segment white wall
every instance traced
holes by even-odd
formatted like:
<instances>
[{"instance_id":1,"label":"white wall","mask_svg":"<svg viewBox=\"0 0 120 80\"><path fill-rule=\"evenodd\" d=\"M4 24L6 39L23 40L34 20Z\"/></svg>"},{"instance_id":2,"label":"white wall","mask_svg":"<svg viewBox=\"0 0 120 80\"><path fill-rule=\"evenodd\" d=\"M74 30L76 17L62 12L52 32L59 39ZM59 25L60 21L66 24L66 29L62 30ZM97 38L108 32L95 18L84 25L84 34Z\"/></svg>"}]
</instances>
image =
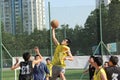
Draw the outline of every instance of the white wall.
<instances>
[{"instance_id":1,"label":"white wall","mask_svg":"<svg viewBox=\"0 0 120 80\"><path fill-rule=\"evenodd\" d=\"M74 56L74 60L72 61L68 61L67 59L66 64L67 65L66 68L69 69L78 69L83 68L81 69L88 67L88 62L89 56ZM109 56L103 56L103 58L104 62L109 60ZM20 61L23 61L23 58L22 57L18 57ZM13 57L13 65L15 62L15 57ZM45 64L45 59L48 57L44 57L43 63L44 62ZM119 59L120 60L120 54L118 57ZM120 61L119 61L118 65L120 65Z\"/></svg>"}]
</instances>

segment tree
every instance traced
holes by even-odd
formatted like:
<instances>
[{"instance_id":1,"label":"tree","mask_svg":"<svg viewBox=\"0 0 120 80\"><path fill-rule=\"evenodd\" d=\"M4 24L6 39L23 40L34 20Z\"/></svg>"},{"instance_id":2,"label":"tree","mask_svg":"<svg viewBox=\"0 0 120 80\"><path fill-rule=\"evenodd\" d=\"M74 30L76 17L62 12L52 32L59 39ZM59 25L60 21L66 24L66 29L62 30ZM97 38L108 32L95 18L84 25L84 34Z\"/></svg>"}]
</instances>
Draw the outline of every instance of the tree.
<instances>
[{"instance_id":1,"label":"tree","mask_svg":"<svg viewBox=\"0 0 120 80\"><path fill-rule=\"evenodd\" d=\"M110 6L109 4L108 18L108 31L110 35L109 38L111 41L109 42L116 42L117 40L117 43L120 39L119 37L120 35L120 1L118 0L112 0Z\"/></svg>"},{"instance_id":2,"label":"tree","mask_svg":"<svg viewBox=\"0 0 120 80\"><path fill-rule=\"evenodd\" d=\"M21 17L17 17L19 18L16 18L16 22L15 31L16 33L14 34L22 34L23 32L23 25Z\"/></svg>"},{"instance_id":3,"label":"tree","mask_svg":"<svg viewBox=\"0 0 120 80\"><path fill-rule=\"evenodd\" d=\"M91 13L88 17L85 24L84 34L83 34L85 37L86 44L84 41L84 48L83 49L87 48L85 49L88 49L84 51L87 51L85 53L91 54L92 52L92 47L96 45L98 45L99 41L100 43L100 37L99 39L100 35L100 13L99 9L95 9L95 10L91 12ZM102 30L103 36L102 34L103 38L103 42L105 40L106 43L106 35L104 35L108 32L106 31L108 20L108 16L106 15L108 15L107 11L108 11L106 7L105 8L104 4L101 4L101 17L102 21L101 19L102 23L102 28L103 32Z\"/></svg>"}]
</instances>

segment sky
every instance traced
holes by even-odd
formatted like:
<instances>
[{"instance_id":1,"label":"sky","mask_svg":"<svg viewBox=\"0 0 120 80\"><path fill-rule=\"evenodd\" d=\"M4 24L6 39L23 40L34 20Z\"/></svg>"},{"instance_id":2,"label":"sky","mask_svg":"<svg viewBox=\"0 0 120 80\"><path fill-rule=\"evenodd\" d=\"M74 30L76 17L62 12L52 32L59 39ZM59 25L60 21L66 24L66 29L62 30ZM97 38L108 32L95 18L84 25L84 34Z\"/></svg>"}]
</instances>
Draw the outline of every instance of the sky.
<instances>
[{"instance_id":1,"label":"sky","mask_svg":"<svg viewBox=\"0 0 120 80\"><path fill-rule=\"evenodd\" d=\"M50 2L50 12L51 20L56 19L59 21L60 25L65 24L69 24L69 27L75 28L73 27L77 24L80 25L84 27L84 24L88 16L90 15L91 11L92 11L94 10L96 5L95 0L49 0L45 0L45 5L46 17L46 21L48 28L49 26L49 21L48 6L48 1Z\"/></svg>"}]
</instances>

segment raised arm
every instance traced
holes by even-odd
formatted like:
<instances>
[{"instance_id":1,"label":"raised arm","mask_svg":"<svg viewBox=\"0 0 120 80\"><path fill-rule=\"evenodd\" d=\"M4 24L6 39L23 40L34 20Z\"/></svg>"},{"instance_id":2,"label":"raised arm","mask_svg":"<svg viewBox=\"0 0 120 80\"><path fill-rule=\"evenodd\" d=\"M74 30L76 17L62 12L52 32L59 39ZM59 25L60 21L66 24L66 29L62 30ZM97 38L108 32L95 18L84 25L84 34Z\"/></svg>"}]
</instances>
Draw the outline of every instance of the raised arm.
<instances>
[{"instance_id":1,"label":"raised arm","mask_svg":"<svg viewBox=\"0 0 120 80\"><path fill-rule=\"evenodd\" d=\"M42 55L41 55L38 47L35 47L34 50L37 55L39 55L40 58L43 59Z\"/></svg>"},{"instance_id":2,"label":"raised arm","mask_svg":"<svg viewBox=\"0 0 120 80\"><path fill-rule=\"evenodd\" d=\"M43 57L41 55L38 47L35 47L34 50L37 56L38 54L40 58L37 60L33 60L33 63L32 64L34 68L34 65L42 61Z\"/></svg>"},{"instance_id":3,"label":"raised arm","mask_svg":"<svg viewBox=\"0 0 120 80\"><path fill-rule=\"evenodd\" d=\"M18 58L16 58L16 62L11 68L11 70L13 70L19 67L21 65L17 62L19 62Z\"/></svg>"},{"instance_id":4,"label":"raised arm","mask_svg":"<svg viewBox=\"0 0 120 80\"><path fill-rule=\"evenodd\" d=\"M52 28L52 35L53 41L55 45L59 45L59 43L55 35L55 28Z\"/></svg>"}]
</instances>

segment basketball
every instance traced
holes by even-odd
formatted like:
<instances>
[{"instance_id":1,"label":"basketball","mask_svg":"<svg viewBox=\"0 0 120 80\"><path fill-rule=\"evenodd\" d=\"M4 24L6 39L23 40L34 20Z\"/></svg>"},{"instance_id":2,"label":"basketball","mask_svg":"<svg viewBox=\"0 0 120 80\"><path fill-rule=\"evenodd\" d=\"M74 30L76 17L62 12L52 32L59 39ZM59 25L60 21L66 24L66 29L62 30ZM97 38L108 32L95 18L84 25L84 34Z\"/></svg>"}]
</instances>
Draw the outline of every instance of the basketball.
<instances>
[{"instance_id":1,"label":"basketball","mask_svg":"<svg viewBox=\"0 0 120 80\"><path fill-rule=\"evenodd\" d=\"M51 27L56 28L58 28L59 24L58 20L52 20L51 23Z\"/></svg>"}]
</instances>

